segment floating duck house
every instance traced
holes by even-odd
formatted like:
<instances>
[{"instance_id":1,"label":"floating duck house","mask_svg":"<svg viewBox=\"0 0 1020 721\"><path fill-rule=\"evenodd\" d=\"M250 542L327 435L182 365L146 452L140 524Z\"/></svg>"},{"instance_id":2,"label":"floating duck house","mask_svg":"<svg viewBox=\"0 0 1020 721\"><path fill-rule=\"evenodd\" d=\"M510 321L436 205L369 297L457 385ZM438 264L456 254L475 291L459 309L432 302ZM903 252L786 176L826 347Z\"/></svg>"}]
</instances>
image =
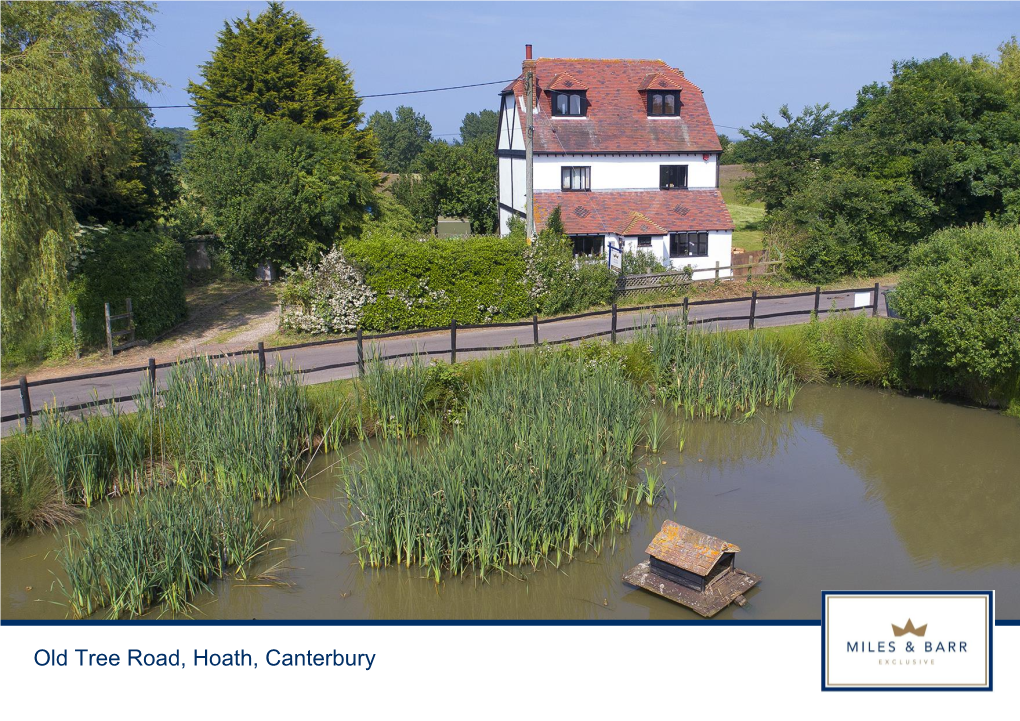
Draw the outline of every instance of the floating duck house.
<instances>
[{"instance_id":1,"label":"floating duck house","mask_svg":"<svg viewBox=\"0 0 1020 721\"><path fill-rule=\"evenodd\" d=\"M745 601L742 594L760 582L761 578L735 567L735 555L741 549L734 544L667 520L646 549L650 559L632 568L624 577L624 581L690 608L705 617L711 617L734 601L743 606Z\"/></svg>"}]
</instances>

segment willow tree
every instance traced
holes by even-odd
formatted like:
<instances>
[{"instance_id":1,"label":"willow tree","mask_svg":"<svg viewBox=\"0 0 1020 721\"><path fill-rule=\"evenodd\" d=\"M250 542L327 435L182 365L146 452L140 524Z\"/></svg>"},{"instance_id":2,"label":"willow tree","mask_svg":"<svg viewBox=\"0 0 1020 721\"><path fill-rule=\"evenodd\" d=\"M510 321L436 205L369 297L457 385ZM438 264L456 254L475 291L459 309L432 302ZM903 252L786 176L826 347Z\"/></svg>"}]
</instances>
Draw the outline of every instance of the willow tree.
<instances>
[{"instance_id":1,"label":"willow tree","mask_svg":"<svg viewBox=\"0 0 1020 721\"><path fill-rule=\"evenodd\" d=\"M76 249L75 198L86 174L130 151L120 142L125 124L145 123L140 111L117 109L138 104L136 91L156 88L155 81L137 69L141 59L136 45L150 27L151 6L134 2L104 2L42 3L2 2L0 61L3 132L0 136L0 188L0 272L2 276L2 330L7 351L24 347L53 332L64 319L59 310L66 291L68 266Z\"/></svg>"},{"instance_id":2,"label":"willow tree","mask_svg":"<svg viewBox=\"0 0 1020 721\"><path fill-rule=\"evenodd\" d=\"M211 59L201 66L202 83L190 82L188 89L197 106L196 121L199 136L206 134L213 125L228 123L231 107L242 106L270 119L282 118L308 128L354 141L359 162L367 169L375 169L376 144L372 132L358 127L362 123L361 100L355 92L352 76L346 64L328 55L321 38L297 13L285 10L282 3L271 2L266 10L253 20L249 15L225 24Z\"/></svg>"}]
</instances>

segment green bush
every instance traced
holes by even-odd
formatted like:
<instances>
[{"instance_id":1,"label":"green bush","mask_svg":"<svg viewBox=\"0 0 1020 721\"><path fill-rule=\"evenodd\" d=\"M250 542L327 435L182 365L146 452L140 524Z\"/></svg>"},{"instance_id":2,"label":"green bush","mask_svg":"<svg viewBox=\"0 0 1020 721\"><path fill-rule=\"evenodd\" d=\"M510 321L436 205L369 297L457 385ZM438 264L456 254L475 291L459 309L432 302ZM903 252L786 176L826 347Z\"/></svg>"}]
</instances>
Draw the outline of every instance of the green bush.
<instances>
[{"instance_id":1,"label":"green bush","mask_svg":"<svg viewBox=\"0 0 1020 721\"><path fill-rule=\"evenodd\" d=\"M86 347L105 344L105 324L104 303L109 303L113 314L123 313L125 298L132 298L137 338L151 338L181 322L186 317L185 286L185 255L182 246L175 241L153 232L112 227L85 231L78 256L72 264L71 299L76 309L81 343Z\"/></svg>"},{"instance_id":2,"label":"green bush","mask_svg":"<svg viewBox=\"0 0 1020 721\"><path fill-rule=\"evenodd\" d=\"M519 240L486 236L452 239L429 238L417 241L390 234L374 233L365 238L344 243L346 258L363 273L365 283L375 294L375 301L364 307L362 325L367 330L397 330L446 325L454 318L460 323L484 323L525 317L533 311L524 280L524 243Z\"/></svg>"},{"instance_id":3,"label":"green bush","mask_svg":"<svg viewBox=\"0 0 1020 721\"><path fill-rule=\"evenodd\" d=\"M1020 227L973 226L941 230L911 252L907 269L896 291L896 307L903 319L899 330L909 354L909 371L911 384L934 390L963 393L981 401L1006 399L1020 369Z\"/></svg>"}]
</instances>

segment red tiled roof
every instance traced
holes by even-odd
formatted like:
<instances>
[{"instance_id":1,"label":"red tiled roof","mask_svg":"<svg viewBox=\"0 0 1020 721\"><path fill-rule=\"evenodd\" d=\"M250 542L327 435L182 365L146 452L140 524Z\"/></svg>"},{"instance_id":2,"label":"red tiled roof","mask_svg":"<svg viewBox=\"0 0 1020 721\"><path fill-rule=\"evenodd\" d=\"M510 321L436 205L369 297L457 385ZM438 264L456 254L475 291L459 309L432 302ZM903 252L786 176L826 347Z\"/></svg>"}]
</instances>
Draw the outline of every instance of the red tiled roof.
<instances>
[{"instance_id":1,"label":"red tiled roof","mask_svg":"<svg viewBox=\"0 0 1020 721\"><path fill-rule=\"evenodd\" d=\"M585 90L589 90L588 86L567 72L563 72L556 75L548 86L547 90L572 90L576 91Z\"/></svg>"},{"instance_id":2,"label":"red tiled roof","mask_svg":"<svg viewBox=\"0 0 1020 721\"><path fill-rule=\"evenodd\" d=\"M683 89L681 83L676 79L660 72L661 73L648 73L638 86L638 90L646 90L650 88L667 89Z\"/></svg>"},{"instance_id":3,"label":"red tiled roof","mask_svg":"<svg viewBox=\"0 0 1020 721\"><path fill-rule=\"evenodd\" d=\"M663 234L667 232L720 230L733 230L734 224L718 188L693 190L605 191L583 192L535 192L536 225L541 228L552 211L560 205L563 224L567 234ZM639 230L642 221L660 229Z\"/></svg>"},{"instance_id":4,"label":"red tiled roof","mask_svg":"<svg viewBox=\"0 0 1020 721\"><path fill-rule=\"evenodd\" d=\"M683 73L660 60L544 59L536 60L536 104L539 112L535 115L534 151L540 153L649 152L719 152L721 148L701 90L684 77ZM551 116L551 85L567 75L587 86L588 111L585 117L560 118ZM680 90L681 113L679 117L647 117L646 83L657 86L662 80ZM504 89L523 99L524 85L522 75ZM522 128L525 123L524 102L517 103Z\"/></svg>"}]
</instances>

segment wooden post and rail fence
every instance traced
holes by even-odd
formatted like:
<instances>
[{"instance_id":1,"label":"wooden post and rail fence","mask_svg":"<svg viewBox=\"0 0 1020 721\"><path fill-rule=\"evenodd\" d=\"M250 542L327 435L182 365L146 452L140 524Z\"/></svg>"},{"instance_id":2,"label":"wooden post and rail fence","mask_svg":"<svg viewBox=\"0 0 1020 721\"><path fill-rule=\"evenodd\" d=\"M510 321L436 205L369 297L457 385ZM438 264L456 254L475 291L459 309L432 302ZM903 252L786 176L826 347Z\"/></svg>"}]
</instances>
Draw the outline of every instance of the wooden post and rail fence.
<instances>
[{"instance_id":1,"label":"wooden post and rail fence","mask_svg":"<svg viewBox=\"0 0 1020 721\"><path fill-rule=\"evenodd\" d=\"M449 347L429 350L418 350L375 356L373 360L394 360L413 356L448 355L451 363L457 362L458 353L497 351L513 348L537 347L543 342L551 345L577 342L588 339L609 336L610 343L616 343L620 332L632 332L639 327L632 324L621 329L619 325L619 306L614 302L610 309L593 311L547 319L541 322L541 327L553 327L559 322L584 318L609 316L609 328L574 337L557 337L540 341L540 321L537 315L528 320L498 323L461 325L454 318L448 326L382 333L366 336L359 327L354 336L332 340L310 342L267 348L262 341L254 348L206 356L211 360L240 358L255 355L260 374L267 372L267 354L316 346L339 346L354 342L356 350L355 360L337 362L311 368L289 369L287 373L307 374L348 367L355 368L358 376L365 374L364 341L396 338L449 329ZM748 298L693 300L685 296L682 301L626 308L628 312L680 310L687 319L691 306L748 303L746 314L701 317L687 320L689 324L731 322L745 320L752 331L760 320L785 316L814 315L828 311L821 308L822 296L854 296L850 307L836 310L870 310L872 316L878 315L881 292L879 284L875 282L874 287L825 291L818 285L813 291L759 297L756 289ZM16 390L20 393L22 412L0 417L0 423L23 419L27 426L40 409L33 408L30 388L93 378L141 372L151 385L151 392L157 395L157 369L171 367L194 359L157 363L153 357L144 366L85 373L73 376L42 379L30 382L24 375L20 377L17 384L0 387L2 391ZM488 347L458 348L458 330L470 329L525 328L531 326L532 343L522 343L516 338L510 343ZM758 313L758 301L809 297L813 299L811 308L765 313ZM135 401L136 394L90 401L63 407L65 412L74 412L101 405ZM651 326L657 322L652 316Z\"/></svg>"}]
</instances>

